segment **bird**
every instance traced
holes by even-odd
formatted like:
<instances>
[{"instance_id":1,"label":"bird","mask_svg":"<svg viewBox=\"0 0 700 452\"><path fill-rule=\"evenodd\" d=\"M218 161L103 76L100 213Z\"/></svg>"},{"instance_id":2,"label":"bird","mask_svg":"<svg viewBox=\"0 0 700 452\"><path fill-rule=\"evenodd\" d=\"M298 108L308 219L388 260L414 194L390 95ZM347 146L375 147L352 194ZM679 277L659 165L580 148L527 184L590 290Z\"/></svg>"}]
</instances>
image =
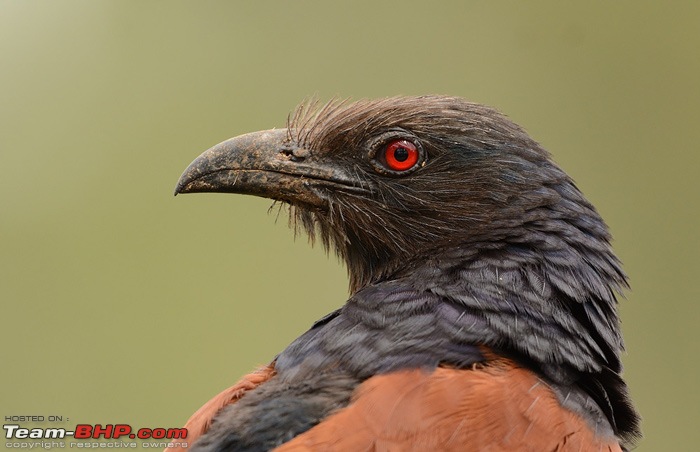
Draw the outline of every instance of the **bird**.
<instances>
[{"instance_id":1,"label":"bird","mask_svg":"<svg viewBox=\"0 0 700 452\"><path fill-rule=\"evenodd\" d=\"M288 209L291 225L339 256L349 275L349 298L339 308L314 323L276 357L209 401L186 424L191 451L499 451L503 450L560 451L622 451L633 447L640 437L640 420L622 376L621 356L624 347L616 301L628 287L628 279L611 247L611 233L595 208L540 144L498 110L454 96L424 95L303 103L288 116L286 126L237 136L212 147L194 160L180 177L174 194L205 192L245 194L268 198Z\"/></svg>"}]
</instances>

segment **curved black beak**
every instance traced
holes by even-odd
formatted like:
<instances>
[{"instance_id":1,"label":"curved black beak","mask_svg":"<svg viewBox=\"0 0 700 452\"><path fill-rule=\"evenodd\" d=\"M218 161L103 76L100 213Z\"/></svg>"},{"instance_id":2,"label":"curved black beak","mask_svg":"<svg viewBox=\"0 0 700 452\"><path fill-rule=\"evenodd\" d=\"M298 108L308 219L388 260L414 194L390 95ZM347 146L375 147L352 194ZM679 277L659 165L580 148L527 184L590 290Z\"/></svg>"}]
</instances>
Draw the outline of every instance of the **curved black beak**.
<instances>
[{"instance_id":1,"label":"curved black beak","mask_svg":"<svg viewBox=\"0 0 700 452\"><path fill-rule=\"evenodd\" d=\"M210 192L249 194L279 200L321 207L326 204L320 188L343 186L347 188L353 186L353 181L335 165L313 158L310 151L290 142L287 129L273 129L243 135L229 139L207 150L192 162L179 179L175 191L175 195L183 193Z\"/></svg>"}]
</instances>

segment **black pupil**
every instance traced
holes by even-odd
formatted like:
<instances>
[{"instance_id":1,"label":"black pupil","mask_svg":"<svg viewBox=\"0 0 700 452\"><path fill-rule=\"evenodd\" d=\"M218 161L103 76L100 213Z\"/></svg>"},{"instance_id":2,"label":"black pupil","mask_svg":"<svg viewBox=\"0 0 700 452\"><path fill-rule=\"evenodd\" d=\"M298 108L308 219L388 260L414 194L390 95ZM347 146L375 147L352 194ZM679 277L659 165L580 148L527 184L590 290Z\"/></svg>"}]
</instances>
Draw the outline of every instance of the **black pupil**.
<instances>
[{"instance_id":1,"label":"black pupil","mask_svg":"<svg viewBox=\"0 0 700 452\"><path fill-rule=\"evenodd\" d=\"M394 157L397 161L402 162L408 159L409 155L409 153L407 149L403 147L399 147L401 148L397 148L394 152Z\"/></svg>"}]
</instances>

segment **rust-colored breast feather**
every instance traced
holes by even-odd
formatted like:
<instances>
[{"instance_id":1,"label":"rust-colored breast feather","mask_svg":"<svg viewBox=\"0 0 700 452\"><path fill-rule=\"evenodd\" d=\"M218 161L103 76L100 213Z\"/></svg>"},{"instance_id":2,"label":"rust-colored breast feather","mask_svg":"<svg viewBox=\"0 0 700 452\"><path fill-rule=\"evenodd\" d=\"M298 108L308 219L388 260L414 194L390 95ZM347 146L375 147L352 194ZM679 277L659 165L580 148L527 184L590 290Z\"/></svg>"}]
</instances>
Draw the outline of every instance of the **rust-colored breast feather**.
<instances>
[{"instance_id":1,"label":"rust-colored breast feather","mask_svg":"<svg viewBox=\"0 0 700 452\"><path fill-rule=\"evenodd\" d=\"M246 392L254 389L275 375L274 362L268 366L262 367L251 373L243 377L234 385L218 394L199 409L190 417L185 425L188 431L187 443L191 445L198 438L208 430L214 417L224 407L239 400ZM187 448L175 447L169 447L163 452L186 452Z\"/></svg>"},{"instance_id":2,"label":"rust-colored breast feather","mask_svg":"<svg viewBox=\"0 0 700 452\"><path fill-rule=\"evenodd\" d=\"M311 429L276 449L277 452L320 451L500 451L504 450L553 451L621 451L616 439L596 437L585 421L576 414L562 408L553 392L536 375L505 360L468 370L440 368L431 373L420 370L409 370L372 377L361 385L350 404Z\"/></svg>"}]
</instances>

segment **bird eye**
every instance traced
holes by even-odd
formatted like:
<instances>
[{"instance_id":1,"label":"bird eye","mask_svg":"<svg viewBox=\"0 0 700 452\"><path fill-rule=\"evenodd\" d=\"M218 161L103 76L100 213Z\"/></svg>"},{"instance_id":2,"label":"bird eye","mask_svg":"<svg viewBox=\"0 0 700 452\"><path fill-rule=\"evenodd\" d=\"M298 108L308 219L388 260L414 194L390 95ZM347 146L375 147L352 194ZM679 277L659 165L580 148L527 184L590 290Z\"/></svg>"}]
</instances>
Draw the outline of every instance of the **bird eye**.
<instances>
[{"instance_id":1,"label":"bird eye","mask_svg":"<svg viewBox=\"0 0 700 452\"><path fill-rule=\"evenodd\" d=\"M415 144L407 140L392 140L386 146L384 152L385 161L388 168L395 171L405 171L415 166L419 159L419 150Z\"/></svg>"}]
</instances>

